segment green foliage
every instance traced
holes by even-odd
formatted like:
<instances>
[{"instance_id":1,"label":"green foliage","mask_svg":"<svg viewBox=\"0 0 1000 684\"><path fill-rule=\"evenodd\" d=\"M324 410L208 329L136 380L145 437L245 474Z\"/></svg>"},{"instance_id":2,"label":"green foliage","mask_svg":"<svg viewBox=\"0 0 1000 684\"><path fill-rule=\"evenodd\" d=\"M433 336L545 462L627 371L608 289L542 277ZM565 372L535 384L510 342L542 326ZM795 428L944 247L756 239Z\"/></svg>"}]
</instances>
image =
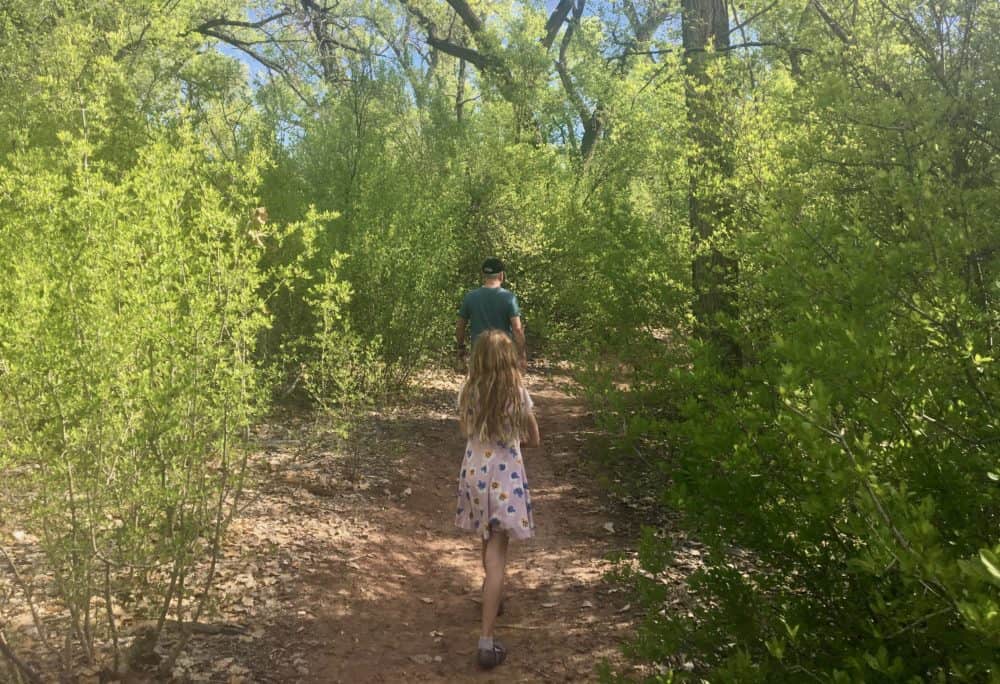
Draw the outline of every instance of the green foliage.
<instances>
[{"instance_id":1,"label":"green foliage","mask_svg":"<svg viewBox=\"0 0 1000 684\"><path fill-rule=\"evenodd\" d=\"M725 65L733 78L755 65L754 98L729 104L736 166L727 181L739 222L718 244L740 262L739 317L728 325L746 360L736 374L724 373L699 344L664 350L655 365L633 356L626 392L605 384L606 423L619 433L615 453L657 482L665 502L684 511L686 524L713 547L705 568L689 581L698 606L692 619L663 612L660 576L630 578L650 612L634 648L638 657L668 665L679 652L698 663L695 675L717 681L991 681L1000 666L1000 596L990 570L1000 527L1000 492L989 474L998 467L996 405L1000 381L994 362L999 284L994 244L997 203L996 110L982 98L997 91L996 49L969 36L968 71L938 82L934 63L912 58L921 48L904 17L921 15L923 5L906 3L895 20L863 2L850 49L832 36L792 74L779 61L733 60ZM983 8L976 21L998 28L996 12ZM646 537L641 554L655 554L663 542ZM661 458L638 463L627 455L635 449ZM970 117L994 122L989 133L971 123ZM894 27L889 41L877 21ZM799 30L822 31L804 22Z\"/></svg>"},{"instance_id":2,"label":"green foliage","mask_svg":"<svg viewBox=\"0 0 1000 684\"><path fill-rule=\"evenodd\" d=\"M662 510L675 509L710 551L689 586L697 605L690 618L663 610L670 535L652 526L642 534L637 569L622 572L648 614L629 652L652 665L653 681L996 681L1000 646L998 275L998 5L971 0L731 3L732 50L680 51L681 18L662 2L578 3L546 48L547 14L541 3L468 2L479 24L454 12L462 3L368 1L283 7L229 2L30 3L14 0L0 9L0 339L0 458L11 516L40 535L66 614L60 624L87 653L114 630L110 620L93 627L94 598L135 604L155 617L192 617L207 595L199 562L216 552L243 472L240 434L271 400L302 390L346 439L361 412L449 350L459 295L474 285L484 256L500 255L524 310L531 350L571 358L607 441L606 463ZM738 263L738 283L715 293L733 304L718 320L704 320L692 265L707 254ZM743 363L724 368L717 361L719 335L739 346Z\"/></svg>"},{"instance_id":3,"label":"green foliage","mask_svg":"<svg viewBox=\"0 0 1000 684\"><path fill-rule=\"evenodd\" d=\"M0 286L0 417L0 435L9 475L4 487L19 507L4 512L4 520L17 520L40 538L61 601L71 614L67 630L91 658L97 639L117 636L111 610L96 612L95 599L133 604L140 595L150 618L166 613L182 619L201 610L211 578L193 573L198 565L218 552L221 532L240 488L244 466L241 436L262 406L252 346L265 321L258 295L257 258L240 213L212 186L213 164L205 160L205 151L184 131L137 149L138 165L116 179L86 166L87 142L64 135L63 149L11 155L0 188L0 264L6 276ZM244 179L227 189L247 207L254 169L243 167Z\"/></svg>"},{"instance_id":4,"label":"green foliage","mask_svg":"<svg viewBox=\"0 0 1000 684\"><path fill-rule=\"evenodd\" d=\"M253 117L224 123L222 110L238 101L246 89L231 61L216 54L193 54L198 42L182 33L193 7L177 6L175 14L150 16L145 5L73 5L14 2L0 11L0 47L5 65L0 106L0 270L0 462L4 469L0 517L39 538L44 561L38 571L53 578L54 620L36 626L68 677L80 656L93 664L112 652L117 667L125 635L117 623L122 606L131 618L153 618L157 636L165 618L194 621L210 605L214 563L242 487L247 429L263 409L264 396L253 348L267 321L260 295L259 251L248 232L248 218L264 159L251 148ZM197 85L209 97L201 103L177 97L184 80ZM220 144L215 133L235 122L245 125ZM187 639L181 638L167 661L168 667Z\"/></svg>"}]
</instances>

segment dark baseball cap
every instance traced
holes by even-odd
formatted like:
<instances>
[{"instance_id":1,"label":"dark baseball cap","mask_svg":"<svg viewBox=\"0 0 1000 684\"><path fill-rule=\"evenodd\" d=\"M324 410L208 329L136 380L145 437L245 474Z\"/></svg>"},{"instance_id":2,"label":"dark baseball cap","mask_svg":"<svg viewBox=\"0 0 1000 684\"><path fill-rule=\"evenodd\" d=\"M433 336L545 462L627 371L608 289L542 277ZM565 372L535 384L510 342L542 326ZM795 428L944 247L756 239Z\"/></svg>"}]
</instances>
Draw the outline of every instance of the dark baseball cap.
<instances>
[{"instance_id":1,"label":"dark baseball cap","mask_svg":"<svg viewBox=\"0 0 1000 684\"><path fill-rule=\"evenodd\" d=\"M482 273L485 275L496 275L506 270L503 263L500 259L493 257L485 259L482 265Z\"/></svg>"}]
</instances>

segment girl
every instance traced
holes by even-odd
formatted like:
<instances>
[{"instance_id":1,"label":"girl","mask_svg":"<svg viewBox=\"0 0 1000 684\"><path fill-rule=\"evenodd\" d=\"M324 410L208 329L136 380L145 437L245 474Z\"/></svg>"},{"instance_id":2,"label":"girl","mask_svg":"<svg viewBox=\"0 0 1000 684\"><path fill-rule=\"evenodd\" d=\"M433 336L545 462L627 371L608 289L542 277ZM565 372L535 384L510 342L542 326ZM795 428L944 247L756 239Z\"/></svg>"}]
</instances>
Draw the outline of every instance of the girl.
<instances>
[{"instance_id":1,"label":"girl","mask_svg":"<svg viewBox=\"0 0 1000 684\"><path fill-rule=\"evenodd\" d=\"M484 573L481 635L478 648L478 663L485 668L492 668L505 660L506 650L494 637L494 625L500 608L508 538L526 539L534 535L529 489L520 447L535 447L541 443L538 426L532 411L533 403L523 384L517 353L512 340L503 331L489 330L478 336L473 348L468 377L459 394L459 423L467 443L459 479L456 524L481 536Z\"/></svg>"}]
</instances>

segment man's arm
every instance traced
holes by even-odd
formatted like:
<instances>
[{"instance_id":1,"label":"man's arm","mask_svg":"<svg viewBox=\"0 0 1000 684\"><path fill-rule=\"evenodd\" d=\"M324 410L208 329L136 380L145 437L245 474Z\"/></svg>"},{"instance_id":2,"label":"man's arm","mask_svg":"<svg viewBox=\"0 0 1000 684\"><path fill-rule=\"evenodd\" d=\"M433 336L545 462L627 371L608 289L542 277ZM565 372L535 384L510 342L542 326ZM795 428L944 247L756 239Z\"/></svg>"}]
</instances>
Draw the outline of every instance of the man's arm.
<instances>
[{"instance_id":1,"label":"man's arm","mask_svg":"<svg viewBox=\"0 0 1000 684\"><path fill-rule=\"evenodd\" d=\"M510 320L513 336L519 354L521 369L525 370L527 366L526 345L524 330L520 316L513 316Z\"/></svg>"},{"instance_id":2,"label":"man's arm","mask_svg":"<svg viewBox=\"0 0 1000 684\"><path fill-rule=\"evenodd\" d=\"M459 316L456 323L455 345L455 354L454 369L460 373L465 373L466 349L466 327L467 323L466 319Z\"/></svg>"}]
</instances>

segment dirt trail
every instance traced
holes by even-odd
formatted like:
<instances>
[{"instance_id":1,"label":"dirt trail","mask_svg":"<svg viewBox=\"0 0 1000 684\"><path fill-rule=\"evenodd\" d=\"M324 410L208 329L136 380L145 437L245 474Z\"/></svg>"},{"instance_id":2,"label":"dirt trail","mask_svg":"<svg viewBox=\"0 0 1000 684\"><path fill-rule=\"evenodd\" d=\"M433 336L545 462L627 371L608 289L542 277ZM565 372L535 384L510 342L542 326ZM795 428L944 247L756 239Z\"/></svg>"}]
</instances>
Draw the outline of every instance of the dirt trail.
<instances>
[{"instance_id":1,"label":"dirt trail","mask_svg":"<svg viewBox=\"0 0 1000 684\"><path fill-rule=\"evenodd\" d=\"M618 542L605 526L611 519L582 452L589 421L581 402L564 392L565 377L534 372L528 377L545 445L525 452L537 527L535 540L512 543L508 569L506 614L499 619L497 633L509 648L508 662L493 672L480 672L475 665L481 571L478 539L453 527L456 478L463 448L452 413L459 378L452 373L429 376L417 396L404 407L380 414L353 456L337 452L302 423L280 420L262 434L266 450L256 468L258 483L233 530L233 543L223 566L221 617L252 626L250 634L235 638L205 637L193 645L185 677L226 681L318 682L479 681L594 681L596 665L604 658L620 663L619 643L631 632L633 617L623 594L603 580L607 555Z\"/></svg>"}]
</instances>

